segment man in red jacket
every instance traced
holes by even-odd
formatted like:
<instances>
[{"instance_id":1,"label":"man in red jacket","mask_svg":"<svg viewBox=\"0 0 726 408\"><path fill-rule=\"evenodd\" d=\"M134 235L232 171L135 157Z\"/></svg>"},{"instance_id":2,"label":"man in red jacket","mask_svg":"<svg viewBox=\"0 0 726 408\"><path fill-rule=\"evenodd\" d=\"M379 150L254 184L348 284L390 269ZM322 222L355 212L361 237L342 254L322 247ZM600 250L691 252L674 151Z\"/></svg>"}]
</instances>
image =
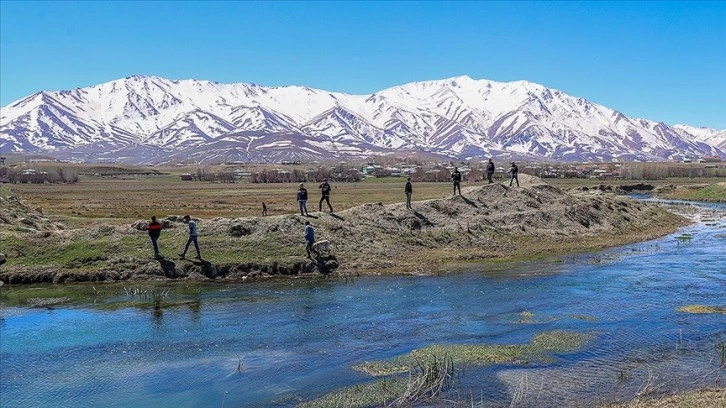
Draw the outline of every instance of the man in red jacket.
<instances>
[{"instance_id":1,"label":"man in red jacket","mask_svg":"<svg viewBox=\"0 0 726 408\"><path fill-rule=\"evenodd\" d=\"M159 251L157 243L158 238L159 238L162 227L160 223L157 220L155 216L151 216L151 221L148 226L147 229L153 245L155 257L159 257Z\"/></svg>"}]
</instances>

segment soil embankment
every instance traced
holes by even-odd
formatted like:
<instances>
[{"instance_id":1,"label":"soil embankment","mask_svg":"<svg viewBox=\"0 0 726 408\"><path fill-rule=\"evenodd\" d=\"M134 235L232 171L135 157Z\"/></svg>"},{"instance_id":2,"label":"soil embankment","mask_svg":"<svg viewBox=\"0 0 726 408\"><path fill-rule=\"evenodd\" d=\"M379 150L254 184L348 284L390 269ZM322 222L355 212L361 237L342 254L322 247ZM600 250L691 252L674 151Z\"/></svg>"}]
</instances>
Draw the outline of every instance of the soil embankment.
<instances>
[{"instance_id":1,"label":"soil embankment","mask_svg":"<svg viewBox=\"0 0 726 408\"><path fill-rule=\"evenodd\" d=\"M688 222L657 206L598 190L567 192L552 186L535 177L520 175L521 187L494 184L464 189L462 196L413 202L414 211L406 209L404 203L387 205L370 203L333 214L315 212L309 217L290 215L262 217L202 219L198 221L203 260L181 260L175 255L186 241L186 227L177 215L162 220L164 227L160 243L165 258L153 259L143 220L123 226L89 222L86 228L70 229L45 217L40 209L30 209L15 198L4 198L0 203L0 244L9 261L0 269L0 279L6 283L97 281L137 279L242 279L250 277L318 273L435 273L452 264L470 261L520 259L605 247L654 238L671 232ZM316 238L330 240L334 246L332 253L311 261L305 257L303 230L305 221L310 221L316 229Z\"/></svg>"}]
</instances>

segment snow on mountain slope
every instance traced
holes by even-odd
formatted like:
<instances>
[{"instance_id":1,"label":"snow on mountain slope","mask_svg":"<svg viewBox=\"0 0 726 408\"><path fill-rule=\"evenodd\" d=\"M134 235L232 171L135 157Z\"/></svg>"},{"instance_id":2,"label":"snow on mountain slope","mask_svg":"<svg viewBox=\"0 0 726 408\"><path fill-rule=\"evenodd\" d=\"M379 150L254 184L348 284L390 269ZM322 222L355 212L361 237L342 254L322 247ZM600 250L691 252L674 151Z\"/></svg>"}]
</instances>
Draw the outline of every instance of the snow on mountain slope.
<instances>
[{"instance_id":1,"label":"snow on mountain slope","mask_svg":"<svg viewBox=\"0 0 726 408\"><path fill-rule=\"evenodd\" d=\"M428 152L462 158L503 153L563 160L607 160L618 158L645 160L668 159L706 155L726 156L726 131L680 125L671 127L661 122L630 118L612 109L528 81L500 82L473 79L467 76L395 86L369 95L353 95L323 91L300 86L270 87L241 83L227 84L195 80L171 80L153 76L133 76L89 87L57 92L40 92L6 106L0 111L0 149L18 152L55 152L66 157L77 151L87 160L106 159L115 151L123 160L135 162L165 162L187 158L204 161L226 158L238 160L266 160L273 157L324 158L367 155L399 150Z\"/></svg>"},{"instance_id":2,"label":"snow on mountain slope","mask_svg":"<svg viewBox=\"0 0 726 408\"><path fill-rule=\"evenodd\" d=\"M673 126L674 128L682 131L694 136L698 141L715 146L723 150L726 150L726 129L722 130L718 130L709 128L688 126L688 125L677 124Z\"/></svg>"}]
</instances>

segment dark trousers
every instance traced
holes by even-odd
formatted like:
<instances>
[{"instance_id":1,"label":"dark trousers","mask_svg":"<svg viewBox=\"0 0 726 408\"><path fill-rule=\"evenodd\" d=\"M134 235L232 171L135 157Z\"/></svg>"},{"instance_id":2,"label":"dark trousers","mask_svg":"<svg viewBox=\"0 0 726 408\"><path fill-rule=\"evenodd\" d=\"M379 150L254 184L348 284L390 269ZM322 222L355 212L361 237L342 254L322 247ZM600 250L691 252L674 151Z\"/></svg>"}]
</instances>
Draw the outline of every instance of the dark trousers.
<instances>
[{"instance_id":1,"label":"dark trousers","mask_svg":"<svg viewBox=\"0 0 726 408\"><path fill-rule=\"evenodd\" d=\"M306 240L306 249L308 257L311 257L311 252L315 253L316 257L320 256L319 255L319 253L313 248L313 244L314 242L310 240Z\"/></svg>"},{"instance_id":2,"label":"dark trousers","mask_svg":"<svg viewBox=\"0 0 726 408\"><path fill-rule=\"evenodd\" d=\"M455 181L453 183L453 194L455 195L458 189L459 195L461 195L460 184L460 182L456 181Z\"/></svg>"},{"instance_id":3,"label":"dark trousers","mask_svg":"<svg viewBox=\"0 0 726 408\"><path fill-rule=\"evenodd\" d=\"M159 251L157 241L159 237L155 237L154 236L150 237L153 247L155 255L159 255Z\"/></svg>"},{"instance_id":4,"label":"dark trousers","mask_svg":"<svg viewBox=\"0 0 726 408\"><path fill-rule=\"evenodd\" d=\"M327 204L331 214L333 211L333 209L331 205L329 200L329 196L322 196L319 202L319 211L322 211L322 204L324 200Z\"/></svg>"},{"instance_id":5,"label":"dark trousers","mask_svg":"<svg viewBox=\"0 0 726 408\"><path fill-rule=\"evenodd\" d=\"M185 255L191 243L193 242L196 250L197 256L201 257L200 254L200 249L199 249L197 236L190 236L186 244L183 253L182 251L182 255Z\"/></svg>"},{"instance_id":6,"label":"dark trousers","mask_svg":"<svg viewBox=\"0 0 726 408\"><path fill-rule=\"evenodd\" d=\"M493 176L493 172L487 172L487 179L489 184L492 184L493 183L492 176Z\"/></svg>"},{"instance_id":7,"label":"dark trousers","mask_svg":"<svg viewBox=\"0 0 726 408\"><path fill-rule=\"evenodd\" d=\"M410 192L406 192L406 207L407 209L411 209L411 199L412 193Z\"/></svg>"},{"instance_id":8,"label":"dark trousers","mask_svg":"<svg viewBox=\"0 0 726 408\"><path fill-rule=\"evenodd\" d=\"M511 175L510 182L509 186L512 186L513 181L516 181L517 187L519 187L518 177L516 173L512 173Z\"/></svg>"}]
</instances>

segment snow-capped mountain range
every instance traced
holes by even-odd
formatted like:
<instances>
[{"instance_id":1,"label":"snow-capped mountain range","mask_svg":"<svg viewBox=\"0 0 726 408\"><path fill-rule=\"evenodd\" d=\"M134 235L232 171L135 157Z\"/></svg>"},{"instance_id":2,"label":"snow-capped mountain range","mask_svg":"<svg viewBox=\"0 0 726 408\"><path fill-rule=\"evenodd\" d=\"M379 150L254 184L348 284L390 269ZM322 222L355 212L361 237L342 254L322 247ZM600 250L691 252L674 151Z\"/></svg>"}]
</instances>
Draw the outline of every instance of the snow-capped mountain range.
<instances>
[{"instance_id":1,"label":"snow-capped mountain range","mask_svg":"<svg viewBox=\"0 0 726 408\"><path fill-rule=\"evenodd\" d=\"M3 107L0 116L0 152L46 153L60 158L84 161L113 161L143 164L184 162L213 163L233 161L323 160L406 152L423 152L459 158L509 157L566 161L635 160L679 160L686 157L719 156L726 158L726 131L629 118L615 110L527 81L499 82L462 77L405 84L367 95L351 95L298 86L268 87L245 83L224 84L198 80L171 80L153 76L132 76L94 86L57 92L42 91Z\"/></svg>"}]
</instances>

